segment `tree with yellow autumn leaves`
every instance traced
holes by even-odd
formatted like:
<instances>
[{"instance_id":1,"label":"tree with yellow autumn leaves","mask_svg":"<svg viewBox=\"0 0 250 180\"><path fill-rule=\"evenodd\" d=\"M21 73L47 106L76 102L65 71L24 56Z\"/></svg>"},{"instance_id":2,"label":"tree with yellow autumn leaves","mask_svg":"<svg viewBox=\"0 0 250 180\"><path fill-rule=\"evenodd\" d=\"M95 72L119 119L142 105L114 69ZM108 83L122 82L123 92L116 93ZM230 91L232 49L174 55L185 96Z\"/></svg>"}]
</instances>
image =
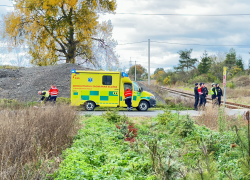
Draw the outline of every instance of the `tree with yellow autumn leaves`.
<instances>
[{"instance_id":1,"label":"tree with yellow autumn leaves","mask_svg":"<svg viewBox=\"0 0 250 180\"><path fill-rule=\"evenodd\" d=\"M31 63L41 66L44 65L51 65L55 64L60 60L66 60L66 63L75 63L76 57L80 57L87 62L94 64L99 62L94 58L92 49L93 43L98 42L100 47L107 49L109 48L104 39L98 38L97 34L98 30L107 31L111 30L106 23L98 23L98 13L114 13L116 6L116 0L14 0L15 8L14 12L10 13L4 17L5 24L4 37L8 38L11 46L15 46L26 43L29 48L29 53L32 57Z\"/></svg>"}]
</instances>

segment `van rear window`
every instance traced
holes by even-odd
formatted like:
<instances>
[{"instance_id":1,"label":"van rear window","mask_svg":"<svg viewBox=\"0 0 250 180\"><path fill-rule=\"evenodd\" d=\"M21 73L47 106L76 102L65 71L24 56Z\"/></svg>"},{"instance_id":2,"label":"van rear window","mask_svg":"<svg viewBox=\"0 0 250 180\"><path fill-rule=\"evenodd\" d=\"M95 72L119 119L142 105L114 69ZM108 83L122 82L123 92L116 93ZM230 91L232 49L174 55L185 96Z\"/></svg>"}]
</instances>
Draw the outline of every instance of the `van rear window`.
<instances>
[{"instance_id":1,"label":"van rear window","mask_svg":"<svg viewBox=\"0 0 250 180\"><path fill-rule=\"evenodd\" d=\"M112 76L103 76L103 77L102 81L103 85L112 85Z\"/></svg>"}]
</instances>

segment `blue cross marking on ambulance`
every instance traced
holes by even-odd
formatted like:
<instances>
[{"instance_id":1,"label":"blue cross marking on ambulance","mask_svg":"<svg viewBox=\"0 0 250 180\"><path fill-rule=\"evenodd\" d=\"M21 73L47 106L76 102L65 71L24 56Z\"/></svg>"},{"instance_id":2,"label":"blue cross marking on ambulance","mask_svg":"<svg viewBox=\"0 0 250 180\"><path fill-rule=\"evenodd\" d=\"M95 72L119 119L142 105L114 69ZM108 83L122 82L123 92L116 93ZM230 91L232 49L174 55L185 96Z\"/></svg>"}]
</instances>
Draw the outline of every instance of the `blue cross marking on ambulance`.
<instances>
[{"instance_id":1,"label":"blue cross marking on ambulance","mask_svg":"<svg viewBox=\"0 0 250 180\"><path fill-rule=\"evenodd\" d=\"M91 78L88 78L88 82L90 83L93 82L93 78L89 77Z\"/></svg>"}]
</instances>

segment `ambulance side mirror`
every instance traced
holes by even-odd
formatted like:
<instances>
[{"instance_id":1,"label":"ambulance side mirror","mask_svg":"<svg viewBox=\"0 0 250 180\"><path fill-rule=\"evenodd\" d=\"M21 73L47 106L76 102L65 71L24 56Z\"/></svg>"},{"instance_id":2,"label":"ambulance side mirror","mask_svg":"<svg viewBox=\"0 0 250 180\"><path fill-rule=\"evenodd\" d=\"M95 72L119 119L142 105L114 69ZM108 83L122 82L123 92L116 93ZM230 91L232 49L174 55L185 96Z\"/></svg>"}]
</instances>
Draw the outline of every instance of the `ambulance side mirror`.
<instances>
[{"instance_id":1,"label":"ambulance side mirror","mask_svg":"<svg viewBox=\"0 0 250 180\"><path fill-rule=\"evenodd\" d=\"M141 86L139 89L139 92L143 92L143 88Z\"/></svg>"}]
</instances>

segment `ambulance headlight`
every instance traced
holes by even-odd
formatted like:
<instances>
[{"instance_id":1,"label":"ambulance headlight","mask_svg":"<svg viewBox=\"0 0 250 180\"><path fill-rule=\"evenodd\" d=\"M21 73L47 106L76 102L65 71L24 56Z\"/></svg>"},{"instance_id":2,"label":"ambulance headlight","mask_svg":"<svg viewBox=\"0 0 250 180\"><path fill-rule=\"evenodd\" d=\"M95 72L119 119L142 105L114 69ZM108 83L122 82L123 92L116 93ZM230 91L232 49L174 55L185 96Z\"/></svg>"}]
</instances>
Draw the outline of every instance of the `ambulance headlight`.
<instances>
[{"instance_id":1,"label":"ambulance headlight","mask_svg":"<svg viewBox=\"0 0 250 180\"><path fill-rule=\"evenodd\" d=\"M150 96L150 99L155 99L155 96Z\"/></svg>"},{"instance_id":2,"label":"ambulance headlight","mask_svg":"<svg viewBox=\"0 0 250 180\"><path fill-rule=\"evenodd\" d=\"M73 69L72 68L71 73L76 73L76 71L77 70Z\"/></svg>"}]
</instances>

